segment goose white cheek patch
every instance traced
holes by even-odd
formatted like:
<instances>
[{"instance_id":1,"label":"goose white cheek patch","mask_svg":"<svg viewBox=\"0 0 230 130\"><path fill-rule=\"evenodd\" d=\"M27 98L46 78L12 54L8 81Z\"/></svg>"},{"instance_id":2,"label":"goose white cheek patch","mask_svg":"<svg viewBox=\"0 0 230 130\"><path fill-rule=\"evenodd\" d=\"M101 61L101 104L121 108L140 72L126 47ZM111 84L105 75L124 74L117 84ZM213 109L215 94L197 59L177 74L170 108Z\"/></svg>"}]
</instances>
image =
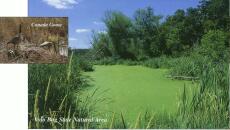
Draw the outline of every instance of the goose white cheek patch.
<instances>
[{"instance_id":1,"label":"goose white cheek patch","mask_svg":"<svg viewBox=\"0 0 230 130\"><path fill-rule=\"evenodd\" d=\"M68 17L0 17L0 63L67 63L68 59Z\"/></svg>"}]
</instances>

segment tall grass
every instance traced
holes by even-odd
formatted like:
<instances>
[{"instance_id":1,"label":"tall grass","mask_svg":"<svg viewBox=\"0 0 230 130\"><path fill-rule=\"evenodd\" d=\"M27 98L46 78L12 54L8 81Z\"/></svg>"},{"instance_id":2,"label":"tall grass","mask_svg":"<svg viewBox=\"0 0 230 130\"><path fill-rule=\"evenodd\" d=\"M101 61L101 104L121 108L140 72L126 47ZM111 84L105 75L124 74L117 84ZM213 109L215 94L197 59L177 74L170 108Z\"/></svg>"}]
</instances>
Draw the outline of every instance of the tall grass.
<instances>
[{"instance_id":1,"label":"tall grass","mask_svg":"<svg viewBox=\"0 0 230 130\"><path fill-rule=\"evenodd\" d=\"M164 56L155 58L149 59L147 59L142 61L128 60L112 58L113 57L101 58L103 59L93 61L94 64L97 65L114 65L119 64L132 66L133 65L141 65L152 68L168 68L172 67L175 62L175 59L166 57Z\"/></svg>"},{"instance_id":2,"label":"tall grass","mask_svg":"<svg viewBox=\"0 0 230 130\"><path fill-rule=\"evenodd\" d=\"M53 121L50 122L46 120L49 118L55 119L64 118L81 117L83 118L88 116L90 109L91 108L87 106L87 102L83 102L79 93L82 89L89 86L87 78L82 75L80 70L79 65L72 55L69 61L69 64L52 64L48 65L44 64L37 64L29 65L29 111L28 109L29 115L29 128L82 128L85 124L80 122L80 123L66 122L62 123ZM39 119L43 118L47 121L43 122L38 120Z\"/></svg>"},{"instance_id":3,"label":"tall grass","mask_svg":"<svg viewBox=\"0 0 230 130\"><path fill-rule=\"evenodd\" d=\"M153 68L170 68L169 75L177 75L199 77L193 90L188 90L186 86L184 86L183 90L180 94L178 104L178 112L171 114L166 112L160 113L149 112L143 113L139 113L137 116L136 121L129 123L128 122L121 111L121 113L113 113L107 123L101 123L97 124L88 122L86 123L66 122L61 124L56 122L44 122L35 121L35 118L48 117L56 118L61 117L69 118L76 117L86 118L92 116L93 107L90 104L91 97L82 98L79 93L84 88L89 86L89 77L85 77L82 75L82 71L87 71L81 67L81 63L82 59L78 60L78 57L73 53L67 65L61 64L63 65L29 65L29 128L111 128L141 128L145 129L154 128L229 128L229 89L229 68L227 62L215 63L205 57L185 57L173 58L163 57L145 60L145 61L118 60L110 59L106 59L99 61L95 61L94 64L111 64L141 65Z\"/></svg>"},{"instance_id":4,"label":"tall grass","mask_svg":"<svg viewBox=\"0 0 230 130\"><path fill-rule=\"evenodd\" d=\"M197 91L195 92L191 103L186 105L183 101L188 99L184 96L181 101L180 111L179 113L180 115L184 115L182 119L187 129L188 128L229 128L229 111L228 107L229 103L229 99L228 94L229 84L228 65L226 64L217 64L215 65L210 63L206 63L208 64L203 68L202 74L200 76L199 87ZM186 95L186 91L181 94ZM186 107L183 106L188 106Z\"/></svg>"}]
</instances>

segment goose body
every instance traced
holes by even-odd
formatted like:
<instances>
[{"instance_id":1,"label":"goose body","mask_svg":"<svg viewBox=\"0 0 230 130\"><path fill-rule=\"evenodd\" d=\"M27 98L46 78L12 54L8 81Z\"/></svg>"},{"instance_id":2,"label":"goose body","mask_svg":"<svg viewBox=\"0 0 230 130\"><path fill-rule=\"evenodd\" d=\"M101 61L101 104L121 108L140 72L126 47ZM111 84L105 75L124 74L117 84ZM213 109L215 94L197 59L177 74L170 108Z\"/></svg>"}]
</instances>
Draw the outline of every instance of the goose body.
<instances>
[{"instance_id":1,"label":"goose body","mask_svg":"<svg viewBox=\"0 0 230 130\"><path fill-rule=\"evenodd\" d=\"M20 43L21 41L21 37L18 35L12 38L12 39L7 42L7 44L10 44L11 43L15 45Z\"/></svg>"}]
</instances>

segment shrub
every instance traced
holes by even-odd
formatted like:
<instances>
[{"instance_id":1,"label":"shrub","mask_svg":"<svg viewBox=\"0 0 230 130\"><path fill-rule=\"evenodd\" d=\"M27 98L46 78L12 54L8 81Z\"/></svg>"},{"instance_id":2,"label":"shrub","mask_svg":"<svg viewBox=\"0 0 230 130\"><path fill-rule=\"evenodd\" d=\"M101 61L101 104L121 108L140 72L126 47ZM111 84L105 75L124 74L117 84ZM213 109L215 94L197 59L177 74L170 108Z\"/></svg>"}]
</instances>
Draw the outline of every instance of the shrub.
<instances>
[{"instance_id":1,"label":"shrub","mask_svg":"<svg viewBox=\"0 0 230 130\"><path fill-rule=\"evenodd\" d=\"M79 61L79 66L83 71L88 72L89 71L93 71L94 69L93 68L93 64L88 60L82 59L78 59Z\"/></svg>"},{"instance_id":2,"label":"shrub","mask_svg":"<svg viewBox=\"0 0 230 130\"><path fill-rule=\"evenodd\" d=\"M212 30L210 31L202 37L201 42L201 46L199 50L198 50L201 55L210 57L213 61L218 62L221 60L226 60L224 58L227 53L227 46L228 42L227 37L225 32L218 30Z\"/></svg>"}]
</instances>

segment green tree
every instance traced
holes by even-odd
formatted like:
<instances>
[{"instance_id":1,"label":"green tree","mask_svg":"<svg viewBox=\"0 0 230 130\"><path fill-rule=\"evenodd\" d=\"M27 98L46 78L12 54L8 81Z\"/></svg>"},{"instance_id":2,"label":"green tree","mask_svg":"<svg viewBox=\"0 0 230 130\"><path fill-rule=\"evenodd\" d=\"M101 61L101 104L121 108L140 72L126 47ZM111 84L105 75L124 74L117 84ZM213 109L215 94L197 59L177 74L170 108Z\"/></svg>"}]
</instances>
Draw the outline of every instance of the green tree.
<instances>
[{"instance_id":1,"label":"green tree","mask_svg":"<svg viewBox=\"0 0 230 130\"><path fill-rule=\"evenodd\" d=\"M173 28L168 34L166 40L166 46L168 51L169 51L168 53L172 55L179 55L179 54L183 49L183 45L181 43L179 36L179 29L177 28Z\"/></svg>"},{"instance_id":2,"label":"green tree","mask_svg":"<svg viewBox=\"0 0 230 130\"><path fill-rule=\"evenodd\" d=\"M229 15L229 0L201 0L200 2L199 9L202 14L203 18L203 22L206 32L209 30L216 29L224 29L225 31L229 31L230 28L229 27L230 20Z\"/></svg>"},{"instance_id":3,"label":"green tree","mask_svg":"<svg viewBox=\"0 0 230 130\"><path fill-rule=\"evenodd\" d=\"M210 31L202 37L201 42L201 46L200 51L199 51L202 55L207 56L214 61L226 60L228 51L227 53L228 42L227 37L225 32L218 30L212 30Z\"/></svg>"},{"instance_id":4,"label":"green tree","mask_svg":"<svg viewBox=\"0 0 230 130\"><path fill-rule=\"evenodd\" d=\"M135 57L132 52L128 51L128 50L130 43L131 36L130 33L130 28L132 27L132 23L129 17L126 16L120 12L112 11L107 11L104 20L105 24L107 27L109 36L110 36L114 49L114 54L126 59L131 59L135 58Z\"/></svg>"},{"instance_id":5,"label":"green tree","mask_svg":"<svg viewBox=\"0 0 230 130\"><path fill-rule=\"evenodd\" d=\"M202 16L200 12L197 8L187 8L185 18L183 22L183 27L181 33L181 40L183 44L189 48L193 47L200 42L200 40L203 34L204 34L202 22Z\"/></svg>"},{"instance_id":6,"label":"green tree","mask_svg":"<svg viewBox=\"0 0 230 130\"><path fill-rule=\"evenodd\" d=\"M105 57L109 57L113 55L113 48L110 37L109 36L107 33L99 33L93 32L92 44L94 53L94 57L97 59L103 58Z\"/></svg>"},{"instance_id":7,"label":"green tree","mask_svg":"<svg viewBox=\"0 0 230 130\"><path fill-rule=\"evenodd\" d=\"M160 52L159 48L160 44L158 40L159 29L160 25L160 19L163 17L159 15L155 15L153 9L150 7L146 7L148 8L137 10L134 15L134 21L135 37L137 37L141 42L136 44L141 44L143 45L139 45L145 54L145 55L150 56L159 56L161 52Z\"/></svg>"},{"instance_id":8,"label":"green tree","mask_svg":"<svg viewBox=\"0 0 230 130\"><path fill-rule=\"evenodd\" d=\"M171 16L167 17L167 18L164 24L163 24L165 31L164 30L165 36L165 41L166 51L167 49L166 54L171 55L179 55L180 52L186 47L187 43L183 42L182 38L184 34L183 31L185 26L184 25L184 21L186 16L185 15L185 11L183 10L177 10L173 16Z\"/></svg>"}]
</instances>

